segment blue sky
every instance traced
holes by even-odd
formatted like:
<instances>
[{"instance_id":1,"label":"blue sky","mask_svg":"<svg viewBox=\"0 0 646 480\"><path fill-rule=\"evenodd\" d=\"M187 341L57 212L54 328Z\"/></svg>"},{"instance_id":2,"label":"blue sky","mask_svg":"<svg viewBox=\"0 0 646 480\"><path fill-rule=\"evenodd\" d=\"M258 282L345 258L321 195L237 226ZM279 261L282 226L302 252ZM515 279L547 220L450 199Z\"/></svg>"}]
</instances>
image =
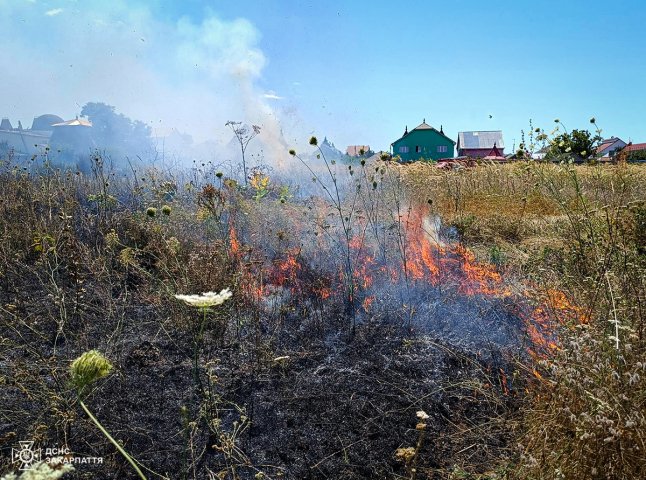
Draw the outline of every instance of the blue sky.
<instances>
[{"instance_id":1,"label":"blue sky","mask_svg":"<svg viewBox=\"0 0 646 480\"><path fill-rule=\"evenodd\" d=\"M71 117L86 101L106 101L132 117L147 121L161 132L173 127L193 134L198 140L227 137L223 122L233 118L263 125L274 155L287 146L302 145L310 133L329 137L343 150L348 144L369 144L376 149L385 149L408 127L414 127L424 119L456 139L459 130L503 129L508 150L520 141L520 129L527 129L530 117L538 127L552 128L557 117L569 128L589 128L588 118L595 116L605 135L646 142L646 33L646 3L641 1L445 1L372 2L271 0L238 2L224 1L148 1L0 0L1 26L10 39L0 56L2 90L21 93L3 98L1 114L29 125L34 115L48 111Z\"/></svg>"}]
</instances>

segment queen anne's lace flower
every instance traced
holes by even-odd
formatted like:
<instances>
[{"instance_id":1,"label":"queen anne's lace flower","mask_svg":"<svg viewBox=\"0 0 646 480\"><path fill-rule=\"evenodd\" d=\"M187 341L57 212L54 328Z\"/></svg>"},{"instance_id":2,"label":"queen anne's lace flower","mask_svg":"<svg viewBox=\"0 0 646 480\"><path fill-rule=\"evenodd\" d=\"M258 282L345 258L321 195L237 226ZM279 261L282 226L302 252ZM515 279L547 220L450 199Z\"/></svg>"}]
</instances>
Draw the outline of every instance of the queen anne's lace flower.
<instances>
[{"instance_id":1,"label":"queen anne's lace flower","mask_svg":"<svg viewBox=\"0 0 646 480\"><path fill-rule=\"evenodd\" d=\"M84 353L73 361L70 367L71 378L72 382L79 392L82 392L86 386L95 381L108 375L112 369L112 365L109 360L104 357L101 353L96 350L91 350Z\"/></svg>"},{"instance_id":2,"label":"queen anne's lace flower","mask_svg":"<svg viewBox=\"0 0 646 480\"><path fill-rule=\"evenodd\" d=\"M0 478L0 480L55 480L61 478L66 473L73 471L75 469L71 464L63 463L63 457L53 457L47 462L43 461L36 463L32 467L25 471L19 476L12 473L6 475Z\"/></svg>"},{"instance_id":3,"label":"queen anne's lace flower","mask_svg":"<svg viewBox=\"0 0 646 480\"><path fill-rule=\"evenodd\" d=\"M203 308L220 305L233 296L229 288L227 288L218 293L214 292L206 292L201 295L175 295L176 298L185 302L189 305L194 306L199 308Z\"/></svg>"}]
</instances>

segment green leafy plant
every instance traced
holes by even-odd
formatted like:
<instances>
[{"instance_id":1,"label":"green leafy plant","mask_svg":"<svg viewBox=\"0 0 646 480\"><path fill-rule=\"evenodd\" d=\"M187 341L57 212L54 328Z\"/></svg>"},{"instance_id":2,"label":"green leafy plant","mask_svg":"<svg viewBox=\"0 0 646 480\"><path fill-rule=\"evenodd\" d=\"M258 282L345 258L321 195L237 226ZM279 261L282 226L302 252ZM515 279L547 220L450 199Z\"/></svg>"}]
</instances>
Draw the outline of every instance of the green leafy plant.
<instances>
[{"instance_id":1,"label":"green leafy plant","mask_svg":"<svg viewBox=\"0 0 646 480\"><path fill-rule=\"evenodd\" d=\"M587 130L579 130L575 129L570 132L567 131L556 136L550 142L546 158L550 159L562 157L568 157L578 161L587 159L593 156L602 137L597 133L593 134Z\"/></svg>"}]
</instances>

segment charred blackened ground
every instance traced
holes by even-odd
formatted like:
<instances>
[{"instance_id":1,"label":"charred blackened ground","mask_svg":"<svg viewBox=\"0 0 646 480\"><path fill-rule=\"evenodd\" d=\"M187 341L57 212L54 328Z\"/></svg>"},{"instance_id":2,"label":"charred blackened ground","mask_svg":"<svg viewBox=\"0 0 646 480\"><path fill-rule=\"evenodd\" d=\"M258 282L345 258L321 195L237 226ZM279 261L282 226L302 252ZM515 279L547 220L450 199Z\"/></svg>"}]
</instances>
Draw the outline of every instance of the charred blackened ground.
<instances>
[{"instance_id":1,"label":"charred blackened ground","mask_svg":"<svg viewBox=\"0 0 646 480\"><path fill-rule=\"evenodd\" d=\"M120 326L97 315L83 326L84 334L56 345L16 328L33 347L13 352L8 360L19 376L6 378L2 394L3 415L2 436L6 446L23 439L36 440L41 445L68 445L77 456L105 457L104 465L79 466L72 478L129 478L129 466L77 408L64 380L68 364L90 338L101 338L91 344L107 352L118 372L93 392L87 402L102 422L142 464L169 478L208 478L209 472L236 472L236 478L254 478L259 470L271 478L390 478L397 474L405 475L404 465L394 459L396 449L416 445L416 412L423 409L430 417L427 437L419 453L418 468L429 478L442 478L457 465L478 465L481 471L508 454L510 432L505 422L512 418L519 392L507 382L515 366L495 348L485 360L416 329L405 331L384 323L366 323L359 326L352 341L330 329L323 330L302 310L288 316L279 342L282 359L255 351L239 343L223 343L217 328L208 334L201 373L210 380L207 401L196 394L192 376L190 336L169 335L163 309L123 307ZM40 306L31 306L30 314L38 313ZM235 449L229 450L227 442L235 442Z\"/></svg>"}]
</instances>

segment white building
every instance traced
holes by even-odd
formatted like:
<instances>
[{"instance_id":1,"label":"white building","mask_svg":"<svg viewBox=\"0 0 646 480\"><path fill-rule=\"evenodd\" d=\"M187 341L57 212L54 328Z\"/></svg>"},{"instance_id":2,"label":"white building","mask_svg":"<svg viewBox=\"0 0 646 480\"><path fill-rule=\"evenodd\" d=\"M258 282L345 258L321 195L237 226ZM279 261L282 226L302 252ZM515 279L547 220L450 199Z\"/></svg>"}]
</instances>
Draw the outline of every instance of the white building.
<instances>
[{"instance_id":1,"label":"white building","mask_svg":"<svg viewBox=\"0 0 646 480\"><path fill-rule=\"evenodd\" d=\"M601 144L597 148L596 153L597 157L604 158L608 158L614 156L615 152L623 148L628 144L616 137L612 137L608 139L602 140Z\"/></svg>"}]
</instances>

